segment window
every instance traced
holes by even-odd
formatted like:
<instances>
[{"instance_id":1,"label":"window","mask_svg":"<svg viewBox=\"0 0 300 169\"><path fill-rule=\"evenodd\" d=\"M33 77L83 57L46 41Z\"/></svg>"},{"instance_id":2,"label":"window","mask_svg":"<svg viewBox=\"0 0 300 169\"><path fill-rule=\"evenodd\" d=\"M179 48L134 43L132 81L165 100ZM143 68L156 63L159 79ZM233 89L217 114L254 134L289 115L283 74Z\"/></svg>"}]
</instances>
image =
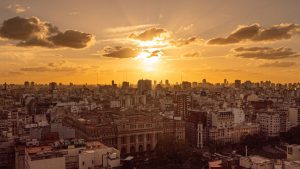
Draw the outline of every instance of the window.
<instances>
[{"instance_id":1,"label":"window","mask_svg":"<svg viewBox=\"0 0 300 169\"><path fill-rule=\"evenodd\" d=\"M143 135L139 135L138 137L138 141L141 142L143 142Z\"/></svg>"},{"instance_id":2,"label":"window","mask_svg":"<svg viewBox=\"0 0 300 169\"><path fill-rule=\"evenodd\" d=\"M133 135L134 136L130 136L130 142L133 143L135 142L135 136Z\"/></svg>"},{"instance_id":3,"label":"window","mask_svg":"<svg viewBox=\"0 0 300 169\"><path fill-rule=\"evenodd\" d=\"M121 144L126 144L126 138L125 137L121 137Z\"/></svg>"},{"instance_id":4,"label":"window","mask_svg":"<svg viewBox=\"0 0 300 169\"><path fill-rule=\"evenodd\" d=\"M151 135L149 134L147 134L147 141L150 141L151 137Z\"/></svg>"},{"instance_id":5,"label":"window","mask_svg":"<svg viewBox=\"0 0 300 169\"><path fill-rule=\"evenodd\" d=\"M84 160L82 163L82 166L86 165L85 164Z\"/></svg>"}]
</instances>

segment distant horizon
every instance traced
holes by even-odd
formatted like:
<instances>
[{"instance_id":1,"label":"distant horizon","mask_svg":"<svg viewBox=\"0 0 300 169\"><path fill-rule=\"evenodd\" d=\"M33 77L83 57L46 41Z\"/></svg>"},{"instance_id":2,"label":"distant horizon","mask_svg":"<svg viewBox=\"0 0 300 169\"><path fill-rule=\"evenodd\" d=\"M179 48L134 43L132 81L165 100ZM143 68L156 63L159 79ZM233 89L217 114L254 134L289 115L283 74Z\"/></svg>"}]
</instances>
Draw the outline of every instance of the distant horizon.
<instances>
[{"instance_id":1,"label":"distant horizon","mask_svg":"<svg viewBox=\"0 0 300 169\"><path fill-rule=\"evenodd\" d=\"M300 9L299 11L300 1L296 0L283 1L279 0L259 0L243 1L235 0L223 1L213 0L209 1L201 0L153 0L149 1L131 0L94 0L87 2L80 0L52 0L50 4L35 0L26 1L22 0L0 0L0 82L21 83L27 80L45 83L51 80L66 83L70 82L95 84L100 83L109 83L111 79L134 82L141 78L160 79L168 79L172 82L180 82L181 80L194 81L205 78L214 83L223 82L223 77L232 81L236 79L258 81L266 79L280 83L286 83L299 82L300 62Z\"/></svg>"},{"instance_id":2,"label":"distant horizon","mask_svg":"<svg viewBox=\"0 0 300 169\"><path fill-rule=\"evenodd\" d=\"M74 85L91 85L95 86L100 85L111 85L113 80L109 81L111 82L103 83L83 83L65 82L53 81L45 82L27 81L28 83L34 82L34 85L48 85L53 82L54 82L58 85L61 84L67 86L68 86L72 83ZM271 84L283 84L281 85L290 84L300 84L300 82L285 82L281 83L268 80L255 81L247 80L236 79L231 81L227 79L227 84L229 85L233 85L235 84L235 80L241 80L241 83L250 82L253 84L271 82ZM188 82L192 83L196 82L198 84L203 84L202 79L199 81L192 81L184 80L179 82L175 82L169 81L169 84L172 86L177 85L181 85L183 81L184 82ZM134 82L124 81L115 81L114 79L115 84L119 85L118 86L122 85L123 82L129 82L130 85L137 85L138 80ZM25 81L22 83L16 83L2 82L1 81L0 86L2 86L6 83L8 85L24 85ZM224 84L224 81L220 82L212 82L207 79L206 78L206 83L212 84L213 85L220 84ZM143 79L138 79L141 80L151 80L152 84L153 85L154 85L154 81L156 81L156 84L160 84L160 82L161 80ZM167 79L163 80L162 80L162 84L166 85L165 84L165 80L169 80Z\"/></svg>"}]
</instances>

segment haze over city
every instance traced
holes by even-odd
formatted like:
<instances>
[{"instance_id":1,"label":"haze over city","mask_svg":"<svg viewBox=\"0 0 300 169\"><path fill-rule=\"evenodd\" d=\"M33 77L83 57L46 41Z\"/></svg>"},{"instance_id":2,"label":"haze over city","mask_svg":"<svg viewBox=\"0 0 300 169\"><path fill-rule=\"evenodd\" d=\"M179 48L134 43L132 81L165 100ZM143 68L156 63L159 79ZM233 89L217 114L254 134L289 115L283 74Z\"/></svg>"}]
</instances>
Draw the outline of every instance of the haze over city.
<instances>
[{"instance_id":1,"label":"haze over city","mask_svg":"<svg viewBox=\"0 0 300 169\"><path fill-rule=\"evenodd\" d=\"M47 0L0 0L0 169L300 169L300 7L300 0Z\"/></svg>"},{"instance_id":2,"label":"haze over city","mask_svg":"<svg viewBox=\"0 0 300 169\"><path fill-rule=\"evenodd\" d=\"M193 0L184 1L180 0L130 0L126 1L118 0L92 0L88 1L72 0L54 0L50 3L34 0L1 0L0 5L0 75L0 81L12 83L22 83L26 80L47 83L51 81L66 83L72 82L82 84L110 83L112 79L119 83L125 80L133 83L142 78L157 80L169 79L173 83L183 80L192 81L200 81L204 78L211 82L222 82L224 78L232 82L236 79L256 81L269 80L282 83L299 81L300 76L295 76L299 71L299 33L300 13L299 8L300 2L296 0L282 1L278 0L224 1L213 0L211 1Z\"/></svg>"}]
</instances>

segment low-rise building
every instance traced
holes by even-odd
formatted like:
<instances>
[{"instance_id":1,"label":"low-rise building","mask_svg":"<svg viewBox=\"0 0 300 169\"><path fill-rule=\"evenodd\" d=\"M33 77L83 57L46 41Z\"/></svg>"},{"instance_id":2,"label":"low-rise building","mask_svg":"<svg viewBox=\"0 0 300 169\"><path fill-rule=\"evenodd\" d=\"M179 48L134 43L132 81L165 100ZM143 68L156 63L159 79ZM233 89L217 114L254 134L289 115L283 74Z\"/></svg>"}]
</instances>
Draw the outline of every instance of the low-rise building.
<instances>
[{"instance_id":1,"label":"low-rise building","mask_svg":"<svg viewBox=\"0 0 300 169\"><path fill-rule=\"evenodd\" d=\"M240 160L240 166L245 168L248 169L274 169L274 164L272 160L259 156L250 156L246 157L241 157Z\"/></svg>"},{"instance_id":2,"label":"low-rise building","mask_svg":"<svg viewBox=\"0 0 300 169\"><path fill-rule=\"evenodd\" d=\"M47 169L65 169L65 158L63 153L58 151L54 150L52 146L40 146L38 147L29 147L25 149L25 169L42 169L40 168Z\"/></svg>"},{"instance_id":3,"label":"low-rise building","mask_svg":"<svg viewBox=\"0 0 300 169\"><path fill-rule=\"evenodd\" d=\"M291 145L288 145L287 148L287 160L293 160L297 161L296 160L300 161L300 145L296 145L295 144Z\"/></svg>"},{"instance_id":4,"label":"low-rise building","mask_svg":"<svg viewBox=\"0 0 300 169\"><path fill-rule=\"evenodd\" d=\"M39 169L43 168L48 169L109 169L117 168L121 166L120 159L120 151L114 148L105 145L97 141L87 142L86 143L81 139L74 139L70 140L63 140L54 142L51 146L43 146L25 147L25 169ZM19 168L23 165L18 164Z\"/></svg>"}]
</instances>

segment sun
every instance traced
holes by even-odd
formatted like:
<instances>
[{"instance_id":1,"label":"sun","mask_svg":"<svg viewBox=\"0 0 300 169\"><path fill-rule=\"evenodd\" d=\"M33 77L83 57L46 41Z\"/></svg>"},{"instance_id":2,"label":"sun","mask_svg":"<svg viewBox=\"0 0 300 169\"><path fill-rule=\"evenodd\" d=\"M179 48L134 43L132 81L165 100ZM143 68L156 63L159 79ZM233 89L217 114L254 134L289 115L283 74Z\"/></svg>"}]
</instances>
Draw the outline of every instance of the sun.
<instances>
[{"instance_id":1,"label":"sun","mask_svg":"<svg viewBox=\"0 0 300 169\"><path fill-rule=\"evenodd\" d=\"M151 40L145 41L137 40L133 40L135 44L139 47L140 51L140 53L133 59L140 60L141 62L141 66L144 71L149 72L153 72L158 70L158 65L162 58L164 54L164 49L169 47L170 46L169 41L167 41L165 37L156 37Z\"/></svg>"},{"instance_id":2,"label":"sun","mask_svg":"<svg viewBox=\"0 0 300 169\"><path fill-rule=\"evenodd\" d=\"M144 50L134 59L141 60L141 65L144 70L144 71L148 72L152 72L156 70L157 70L157 64L160 60L161 56L162 53L156 48L150 48L146 50Z\"/></svg>"}]
</instances>

